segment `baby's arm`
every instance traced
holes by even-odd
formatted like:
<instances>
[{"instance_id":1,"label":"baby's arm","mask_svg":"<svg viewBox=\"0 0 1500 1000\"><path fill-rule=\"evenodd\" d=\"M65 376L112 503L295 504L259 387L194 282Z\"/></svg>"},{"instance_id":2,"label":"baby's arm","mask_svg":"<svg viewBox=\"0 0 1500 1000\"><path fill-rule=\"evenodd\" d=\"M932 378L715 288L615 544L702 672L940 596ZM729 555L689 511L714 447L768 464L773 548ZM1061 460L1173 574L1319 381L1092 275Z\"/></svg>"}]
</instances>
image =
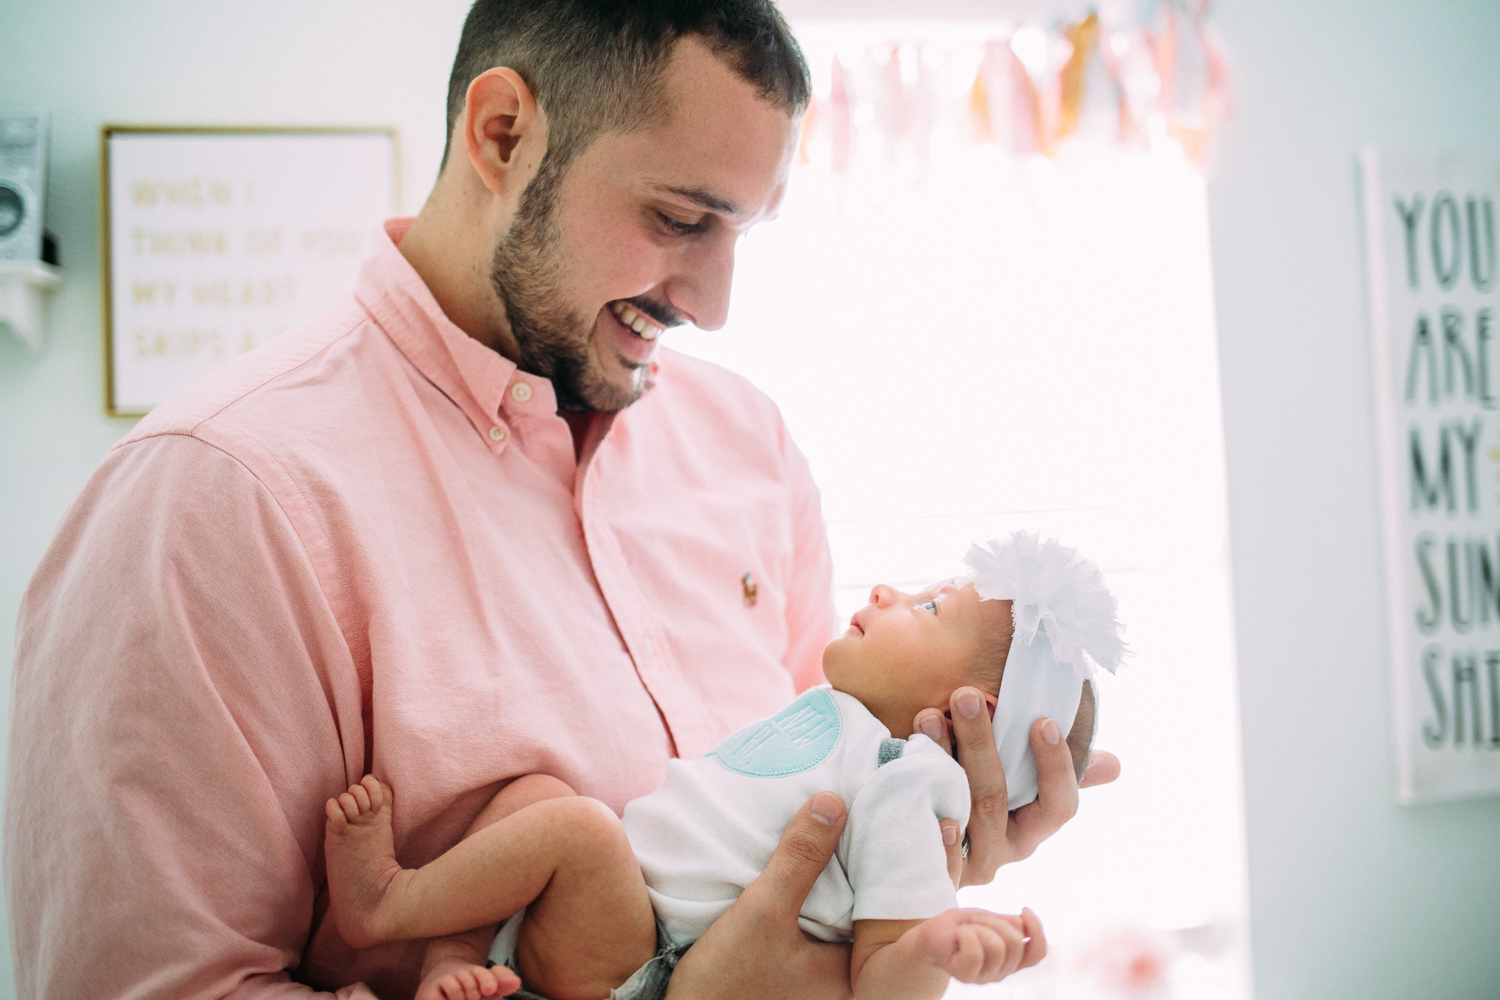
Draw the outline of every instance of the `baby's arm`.
<instances>
[{"instance_id":1,"label":"baby's arm","mask_svg":"<svg viewBox=\"0 0 1500 1000\"><path fill-rule=\"evenodd\" d=\"M999 981L1017 970L1035 965L1046 953L1046 941L1039 919L1028 909L1019 916L1001 915L978 909L953 909L926 920L856 920L851 965L851 981L856 1000L934 1000L945 991L951 976L967 983L987 983Z\"/></svg>"}]
</instances>

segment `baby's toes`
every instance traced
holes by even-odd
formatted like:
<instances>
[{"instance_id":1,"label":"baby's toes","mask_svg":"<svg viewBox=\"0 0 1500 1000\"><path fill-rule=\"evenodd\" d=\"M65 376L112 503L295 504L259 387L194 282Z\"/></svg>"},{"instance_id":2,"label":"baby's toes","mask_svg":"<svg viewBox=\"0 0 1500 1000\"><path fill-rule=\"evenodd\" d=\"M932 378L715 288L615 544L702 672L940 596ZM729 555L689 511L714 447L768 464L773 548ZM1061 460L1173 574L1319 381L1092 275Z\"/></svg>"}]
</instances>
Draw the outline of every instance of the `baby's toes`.
<instances>
[{"instance_id":1,"label":"baby's toes","mask_svg":"<svg viewBox=\"0 0 1500 1000\"><path fill-rule=\"evenodd\" d=\"M329 828L337 832L343 831L347 826L347 818L338 800L330 798L324 806Z\"/></svg>"},{"instance_id":2,"label":"baby's toes","mask_svg":"<svg viewBox=\"0 0 1500 1000\"><path fill-rule=\"evenodd\" d=\"M369 813L371 810L371 806L369 794L366 788L361 784L351 785L347 794L355 800L360 813Z\"/></svg>"},{"instance_id":3,"label":"baby's toes","mask_svg":"<svg viewBox=\"0 0 1500 1000\"><path fill-rule=\"evenodd\" d=\"M500 993L503 985L510 985L509 980L504 980L492 969L475 967L475 975L480 987L480 992L483 997L491 997Z\"/></svg>"},{"instance_id":4,"label":"baby's toes","mask_svg":"<svg viewBox=\"0 0 1500 1000\"><path fill-rule=\"evenodd\" d=\"M377 813L388 800L389 796L388 791L382 783L372 775L366 775L360 783L367 793L370 801L370 810Z\"/></svg>"},{"instance_id":5,"label":"baby's toes","mask_svg":"<svg viewBox=\"0 0 1500 1000\"><path fill-rule=\"evenodd\" d=\"M477 996L470 997L459 975L451 974L441 978L437 985L445 1000L478 1000Z\"/></svg>"},{"instance_id":6,"label":"baby's toes","mask_svg":"<svg viewBox=\"0 0 1500 1000\"><path fill-rule=\"evenodd\" d=\"M350 793L346 792L339 795L337 803L347 822L352 823L358 821L360 817L359 805L355 798Z\"/></svg>"}]
</instances>

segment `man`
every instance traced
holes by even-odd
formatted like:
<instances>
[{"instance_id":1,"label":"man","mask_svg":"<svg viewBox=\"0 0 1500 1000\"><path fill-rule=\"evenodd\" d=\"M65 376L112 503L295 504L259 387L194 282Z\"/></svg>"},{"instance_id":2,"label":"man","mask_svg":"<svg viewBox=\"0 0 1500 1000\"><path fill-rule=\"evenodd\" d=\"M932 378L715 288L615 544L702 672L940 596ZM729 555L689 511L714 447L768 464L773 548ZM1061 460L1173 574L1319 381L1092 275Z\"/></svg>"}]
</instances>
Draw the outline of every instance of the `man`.
<instances>
[{"instance_id":1,"label":"man","mask_svg":"<svg viewBox=\"0 0 1500 1000\"><path fill-rule=\"evenodd\" d=\"M659 783L670 755L700 756L746 719L770 712L819 676L818 652L832 631L829 558L814 487L772 404L735 376L656 348L660 334L682 321L713 329L725 322L735 239L777 209L808 93L805 66L783 23L765 0L682 3L479 0L463 29L449 101L450 145L438 183L418 217L388 222L348 302L165 403L110 453L66 518L22 605L4 845L20 996L244 997L327 989L348 997L408 997L419 980L421 945L350 951L325 916L321 803L370 770L397 788L396 838L402 863L417 866L454 844L502 784L524 773L548 773L616 808ZM803 939L794 916L842 828L843 804L825 793L803 809L770 870L681 962L672 996L840 996L847 992L847 951ZM1038 725L1043 799L1011 818L984 713L958 696L954 727L977 794L966 879L989 880L997 864L1024 855L1071 814L1077 797L1065 746Z\"/></svg>"}]
</instances>

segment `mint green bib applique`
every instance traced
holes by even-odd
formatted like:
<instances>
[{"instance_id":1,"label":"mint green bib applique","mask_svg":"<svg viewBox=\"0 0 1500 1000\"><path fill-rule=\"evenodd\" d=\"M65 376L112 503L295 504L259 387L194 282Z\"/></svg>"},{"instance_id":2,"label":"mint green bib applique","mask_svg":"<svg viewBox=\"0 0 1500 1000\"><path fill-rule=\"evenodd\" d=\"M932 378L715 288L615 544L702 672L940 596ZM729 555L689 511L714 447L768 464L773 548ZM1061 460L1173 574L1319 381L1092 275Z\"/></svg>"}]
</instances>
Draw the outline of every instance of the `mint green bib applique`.
<instances>
[{"instance_id":1,"label":"mint green bib applique","mask_svg":"<svg viewBox=\"0 0 1500 1000\"><path fill-rule=\"evenodd\" d=\"M815 688L809 690L769 719L761 720L739 730L709 753L732 771L752 777L782 777L811 769L824 761L838 742L842 723L837 707L825 689Z\"/></svg>"}]
</instances>

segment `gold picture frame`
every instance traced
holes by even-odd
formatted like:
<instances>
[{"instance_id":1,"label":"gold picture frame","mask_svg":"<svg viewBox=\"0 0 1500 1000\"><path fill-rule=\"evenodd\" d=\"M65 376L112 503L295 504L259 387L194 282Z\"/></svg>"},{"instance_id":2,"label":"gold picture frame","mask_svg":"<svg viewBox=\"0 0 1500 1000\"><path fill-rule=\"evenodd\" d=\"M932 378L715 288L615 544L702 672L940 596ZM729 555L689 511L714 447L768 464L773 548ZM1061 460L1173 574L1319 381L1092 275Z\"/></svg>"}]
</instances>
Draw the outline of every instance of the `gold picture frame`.
<instances>
[{"instance_id":1,"label":"gold picture frame","mask_svg":"<svg viewBox=\"0 0 1500 1000\"><path fill-rule=\"evenodd\" d=\"M119 199L119 186L127 180L119 174L122 159L177 149L182 155L185 170L190 170L195 158L215 159L217 144L244 157L235 161L235 182L254 192L258 178L247 179L250 168L292 174L298 168L280 158L295 150L308 154L309 163L317 159L355 164L358 184L352 186L346 176L325 177L310 169L296 174L295 180L277 175L270 187L301 196L304 184L327 184L328 203L339 204L350 218L366 216L365 203L373 207L384 187L387 200L377 208L380 218L399 213L401 184L399 135L395 128L376 126L240 126L104 124L100 129L100 173L102 288L103 369L105 413L113 417L141 417L160 401L154 382L146 386L132 384L122 393L127 369L136 379L135 366L126 366L117 327L141 300L139 281L135 284L136 302L119 302L126 269L117 252L123 228L133 225L138 258L143 245L170 247L175 241L170 237L142 241L140 225L129 213L141 211L141 199ZM235 356L228 352L221 358L200 363L159 366L152 378L166 385L176 378L184 384ZM167 304L175 306L177 285L171 282L173 263L169 253L156 261L150 288L173 289ZM353 288L352 275L358 264L345 259L316 269L323 286L330 284L326 275L351 271L346 287ZM163 174L165 181L134 181L136 190L146 190L156 183L169 192L188 182L173 179L177 175ZM248 278L225 267L224 288ZM242 206L233 225L246 226L256 217ZM228 247L227 230L216 231L212 246ZM388 147L384 162L375 162L373 150ZM233 189L222 207L233 208ZM284 262L289 277L297 273L292 264ZM371 232L379 220L372 218L365 232ZM213 193L221 193L221 182L215 182ZM154 274L166 275L158 287ZM183 229L181 235L194 236L193 229ZM347 250L348 239L340 241L341 250ZM340 216L340 225L354 224ZM150 205L160 204L153 194ZM141 342L139 330L132 336Z\"/></svg>"}]
</instances>

